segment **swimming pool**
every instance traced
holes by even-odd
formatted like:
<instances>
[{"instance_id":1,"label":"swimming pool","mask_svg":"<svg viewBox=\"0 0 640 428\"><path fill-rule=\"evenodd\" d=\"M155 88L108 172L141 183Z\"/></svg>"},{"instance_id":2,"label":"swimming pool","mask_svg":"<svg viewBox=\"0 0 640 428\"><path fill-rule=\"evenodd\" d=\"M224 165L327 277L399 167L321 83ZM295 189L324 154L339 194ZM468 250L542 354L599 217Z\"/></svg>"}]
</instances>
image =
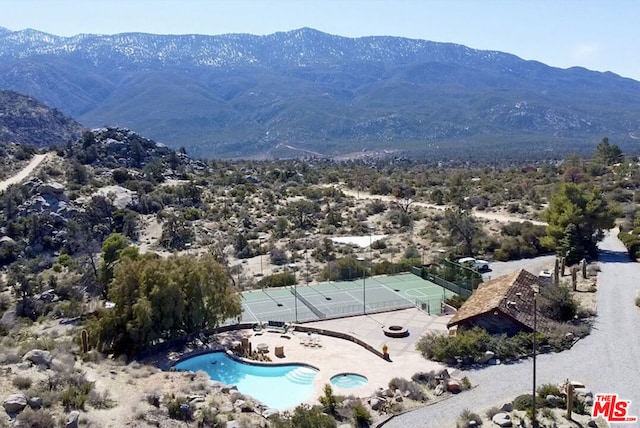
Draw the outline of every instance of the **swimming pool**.
<instances>
[{"instance_id":1,"label":"swimming pool","mask_svg":"<svg viewBox=\"0 0 640 428\"><path fill-rule=\"evenodd\" d=\"M178 370L194 371L203 370L214 380L230 385L236 385L239 392L251 396L272 408L279 409L294 407L308 399L314 392L313 383L318 371L312 367L298 364L276 365L263 365L242 363L230 357L223 352L212 352L185 359L174 366Z\"/></svg>"},{"instance_id":2,"label":"swimming pool","mask_svg":"<svg viewBox=\"0 0 640 428\"><path fill-rule=\"evenodd\" d=\"M341 388L348 389L358 388L367 384L369 380L364 376L354 373L341 373L331 377L330 381L332 385L336 386Z\"/></svg>"}]
</instances>

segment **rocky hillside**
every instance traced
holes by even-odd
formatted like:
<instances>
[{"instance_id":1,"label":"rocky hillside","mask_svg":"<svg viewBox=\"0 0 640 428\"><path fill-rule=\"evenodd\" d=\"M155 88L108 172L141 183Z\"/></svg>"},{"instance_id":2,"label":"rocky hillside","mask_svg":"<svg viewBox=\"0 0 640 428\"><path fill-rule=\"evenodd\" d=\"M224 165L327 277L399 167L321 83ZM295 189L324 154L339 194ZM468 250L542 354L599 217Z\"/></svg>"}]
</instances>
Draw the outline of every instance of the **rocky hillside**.
<instances>
[{"instance_id":1,"label":"rocky hillside","mask_svg":"<svg viewBox=\"0 0 640 428\"><path fill-rule=\"evenodd\" d=\"M598 73L579 68L562 70L500 52L474 50L464 46L393 37L344 38L306 29L263 36L239 34L221 36L129 34L105 36L87 34L66 38L30 30L0 32L0 85L30 94L94 127L109 124L130 128L175 148L182 146L198 157L241 157L358 156L375 153L407 153L414 157L481 159L528 158L558 158L569 152L591 152L604 135L626 151L635 150L640 110L640 83L611 73Z\"/></svg>"},{"instance_id":2,"label":"rocky hillside","mask_svg":"<svg viewBox=\"0 0 640 428\"><path fill-rule=\"evenodd\" d=\"M51 108L36 99L11 91L0 89L0 142L34 146L39 147L49 147L55 145L61 146L78 139L85 129L82 125L55 108Z\"/></svg>"}]
</instances>

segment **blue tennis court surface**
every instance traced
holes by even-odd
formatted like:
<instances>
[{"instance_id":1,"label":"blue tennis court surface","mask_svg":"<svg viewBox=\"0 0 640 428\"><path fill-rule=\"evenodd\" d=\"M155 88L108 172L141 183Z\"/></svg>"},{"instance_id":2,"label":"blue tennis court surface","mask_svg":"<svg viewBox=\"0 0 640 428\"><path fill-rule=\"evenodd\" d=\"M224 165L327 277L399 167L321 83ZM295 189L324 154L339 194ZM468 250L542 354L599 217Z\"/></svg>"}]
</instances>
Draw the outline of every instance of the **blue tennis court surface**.
<instances>
[{"instance_id":1,"label":"blue tennis court surface","mask_svg":"<svg viewBox=\"0 0 640 428\"><path fill-rule=\"evenodd\" d=\"M272 288L242 292L243 311L241 321L245 323L254 323L268 321L302 322L388 311L413 307L418 307L431 314L439 314L443 300L456 294L415 275L409 273L391 276L379 276L351 281L320 283L312 285Z\"/></svg>"}]
</instances>

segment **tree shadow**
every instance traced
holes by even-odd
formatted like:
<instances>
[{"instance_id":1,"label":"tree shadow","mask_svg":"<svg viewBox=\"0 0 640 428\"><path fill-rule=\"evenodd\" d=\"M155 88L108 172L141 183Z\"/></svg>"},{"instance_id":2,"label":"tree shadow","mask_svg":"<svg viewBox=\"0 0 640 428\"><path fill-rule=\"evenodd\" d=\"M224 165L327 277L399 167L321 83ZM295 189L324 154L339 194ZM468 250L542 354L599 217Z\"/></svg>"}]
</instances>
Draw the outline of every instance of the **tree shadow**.
<instances>
[{"instance_id":1,"label":"tree shadow","mask_svg":"<svg viewBox=\"0 0 640 428\"><path fill-rule=\"evenodd\" d=\"M600 250L598 254L599 254L599 261L607 263L629 263L633 262L629 256L628 252L624 251L604 250Z\"/></svg>"}]
</instances>

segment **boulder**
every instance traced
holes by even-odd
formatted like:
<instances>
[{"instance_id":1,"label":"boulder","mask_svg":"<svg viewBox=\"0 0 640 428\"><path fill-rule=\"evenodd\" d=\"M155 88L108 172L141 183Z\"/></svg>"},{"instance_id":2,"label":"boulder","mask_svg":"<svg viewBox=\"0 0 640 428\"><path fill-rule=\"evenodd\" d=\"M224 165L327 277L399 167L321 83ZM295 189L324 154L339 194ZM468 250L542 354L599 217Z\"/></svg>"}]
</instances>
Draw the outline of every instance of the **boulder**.
<instances>
[{"instance_id":1,"label":"boulder","mask_svg":"<svg viewBox=\"0 0 640 428\"><path fill-rule=\"evenodd\" d=\"M474 364L475 361L473 357L471 356L466 356L462 358L461 363L463 365L468 366Z\"/></svg>"},{"instance_id":2,"label":"boulder","mask_svg":"<svg viewBox=\"0 0 640 428\"><path fill-rule=\"evenodd\" d=\"M3 403L3 407L8 414L15 414L20 412L27 406L28 402L27 398L24 394L18 393L20 394L13 394L6 398Z\"/></svg>"},{"instance_id":3,"label":"boulder","mask_svg":"<svg viewBox=\"0 0 640 428\"><path fill-rule=\"evenodd\" d=\"M268 419L275 416L279 416L279 410L271 408L268 408L262 412L262 416L266 419Z\"/></svg>"},{"instance_id":4,"label":"boulder","mask_svg":"<svg viewBox=\"0 0 640 428\"><path fill-rule=\"evenodd\" d=\"M450 375L447 369L443 369L443 370L438 373L437 372L437 377L441 378L442 379L449 379L450 377Z\"/></svg>"},{"instance_id":5,"label":"boulder","mask_svg":"<svg viewBox=\"0 0 640 428\"><path fill-rule=\"evenodd\" d=\"M442 384L438 384L434 389L434 393L436 396L440 396L445 392L445 388Z\"/></svg>"},{"instance_id":6,"label":"boulder","mask_svg":"<svg viewBox=\"0 0 640 428\"><path fill-rule=\"evenodd\" d=\"M500 359L493 358L488 361L489 366L490 365L500 365L501 363Z\"/></svg>"},{"instance_id":7,"label":"boulder","mask_svg":"<svg viewBox=\"0 0 640 428\"><path fill-rule=\"evenodd\" d=\"M545 397L546 402L550 404L549 405L553 407L557 407L559 397L551 394Z\"/></svg>"},{"instance_id":8,"label":"boulder","mask_svg":"<svg viewBox=\"0 0 640 428\"><path fill-rule=\"evenodd\" d=\"M43 400L42 397L35 396L37 397L32 397L28 399L28 404L32 409L36 410L41 408L43 404Z\"/></svg>"},{"instance_id":9,"label":"boulder","mask_svg":"<svg viewBox=\"0 0 640 428\"><path fill-rule=\"evenodd\" d=\"M449 379L446 383L446 390L452 393L458 393L462 390L460 382L454 379Z\"/></svg>"},{"instance_id":10,"label":"boulder","mask_svg":"<svg viewBox=\"0 0 640 428\"><path fill-rule=\"evenodd\" d=\"M596 421L597 420L591 419L587 422L587 426L591 428L598 428L598 425Z\"/></svg>"},{"instance_id":11,"label":"boulder","mask_svg":"<svg viewBox=\"0 0 640 428\"><path fill-rule=\"evenodd\" d=\"M374 398L370 400L370 405L372 409L372 410L377 411L381 409L385 401L378 398Z\"/></svg>"},{"instance_id":12,"label":"boulder","mask_svg":"<svg viewBox=\"0 0 640 428\"><path fill-rule=\"evenodd\" d=\"M56 182L47 182L49 183L44 183L38 186L37 191L39 194L44 195L50 194L51 195L58 195L63 194L65 190L65 186L63 184Z\"/></svg>"},{"instance_id":13,"label":"boulder","mask_svg":"<svg viewBox=\"0 0 640 428\"><path fill-rule=\"evenodd\" d=\"M35 365L40 366L44 366L48 368L52 365L53 357L49 351L37 349L34 349L29 351L23 356L22 361L28 361Z\"/></svg>"},{"instance_id":14,"label":"boulder","mask_svg":"<svg viewBox=\"0 0 640 428\"><path fill-rule=\"evenodd\" d=\"M404 399L402 395L399 395L394 397L394 401L399 403L404 401Z\"/></svg>"},{"instance_id":15,"label":"boulder","mask_svg":"<svg viewBox=\"0 0 640 428\"><path fill-rule=\"evenodd\" d=\"M78 428L78 422L80 414L80 412L75 410L69 413L65 427L66 428Z\"/></svg>"},{"instance_id":16,"label":"boulder","mask_svg":"<svg viewBox=\"0 0 640 428\"><path fill-rule=\"evenodd\" d=\"M495 353L492 351L485 351L485 352L482 356L478 358L478 363L483 364L485 364L489 362L489 360L493 359L495 357Z\"/></svg>"},{"instance_id":17,"label":"boulder","mask_svg":"<svg viewBox=\"0 0 640 428\"><path fill-rule=\"evenodd\" d=\"M240 426L239 422L235 420L231 420L226 422L226 428L240 428Z\"/></svg>"},{"instance_id":18,"label":"boulder","mask_svg":"<svg viewBox=\"0 0 640 428\"><path fill-rule=\"evenodd\" d=\"M513 423L508 413L498 413L493 416L492 421L495 424L501 427L512 427Z\"/></svg>"},{"instance_id":19,"label":"boulder","mask_svg":"<svg viewBox=\"0 0 640 428\"><path fill-rule=\"evenodd\" d=\"M590 390L581 388L579 389L574 390L574 395L585 403L585 404L589 406L593 405L593 394Z\"/></svg>"},{"instance_id":20,"label":"boulder","mask_svg":"<svg viewBox=\"0 0 640 428\"><path fill-rule=\"evenodd\" d=\"M513 410L513 404L511 403L506 403L502 405L500 409L504 412L512 412Z\"/></svg>"}]
</instances>

